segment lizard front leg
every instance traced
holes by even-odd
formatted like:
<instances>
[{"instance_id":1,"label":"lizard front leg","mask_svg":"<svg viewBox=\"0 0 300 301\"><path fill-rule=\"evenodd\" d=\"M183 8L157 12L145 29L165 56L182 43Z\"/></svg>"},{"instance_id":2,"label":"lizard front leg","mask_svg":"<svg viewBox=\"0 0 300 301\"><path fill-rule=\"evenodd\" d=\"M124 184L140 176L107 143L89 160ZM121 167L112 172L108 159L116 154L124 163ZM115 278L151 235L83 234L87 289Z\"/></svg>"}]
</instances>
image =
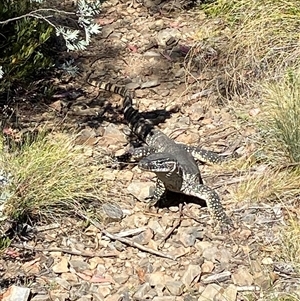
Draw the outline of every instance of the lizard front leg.
<instances>
[{"instance_id":1,"label":"lizard front leg","mask_svg":"<svg viewBox=\"0 0 300 301\"><path fill-rule=\"evenodd\" d=\"M161 202L163 204L166 198L166 195L167 191L163 182L159 179L156 180L156 185L155 189L153 193L154 194L150 196L150 200L151 199L148 203L148 208L155 206L158 202Z\"/></svg>"},{"instance_id":2,"label":"lizard front leg","mask_svg":"<svg viewBox=\"0 0 300 301\"><path fill-rule=\"evenodd\" d=\"M212 189L207 186L201 184L197 184L186 188L184 191L185 194L197 197L206 201L207 206L214 219L220 224L222 232L227 231L235 227L234 226L232 220L228 217L222 205L219 197L217 193Z\"/></svg>"}]
</instances>

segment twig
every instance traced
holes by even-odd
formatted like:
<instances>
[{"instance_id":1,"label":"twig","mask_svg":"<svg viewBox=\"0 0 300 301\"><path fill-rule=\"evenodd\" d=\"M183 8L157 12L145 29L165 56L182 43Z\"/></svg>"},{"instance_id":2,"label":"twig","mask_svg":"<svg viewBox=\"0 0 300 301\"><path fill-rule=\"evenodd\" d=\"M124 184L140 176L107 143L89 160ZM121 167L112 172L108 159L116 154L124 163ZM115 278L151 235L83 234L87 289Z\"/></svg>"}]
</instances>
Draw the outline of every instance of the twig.
<instances>
[{"instance_id":1,"label":"twig","mask_svg":"<svg viewBox=\"0 0 300 301\"><path fill-rule=\"evenodd\" d=\"M13 21L16 21L23 18L28 17L37 17L36 13L45 12L54 12L63 14L67 14L74 15L74 13L63 11L60 10L47 8L48 9L39 9L31 11L31 12L20 16L5 20L6 21L0 21L0 24L6 24ZM47 16L43 17L45 18L49 17Z\"/></svg>"},{"instance_id":2,"label":"twig","mask_svg":"<svg viewBox=\"0 0 300 301\"><path fill-rule=\"evenodd\" d=\"M291 168L300 166L300 162L290 162L292 163L287 163L279 167L279 171L281 171L288 168Z\"/></svg>"},{"instance_id":3,"label":"twig","mask_svg":"<svg viewBox=\"0 0 300 301\"><path fill-rule=\"evenodd\" d=\"M83 214L79 214L86 219L103 233L104 235L113 240L116 240L121 242L125 244L138 249L157 256L170 259L175 261L176 259L174 256L152 249L146 247L142 245L128 239L121 237L120 237L117 235L112 234L105 230L103 228L99 223L86 216L83 215Z\"/></svg>"},{"instance_id":4,"label":"twig","mask_svg":"<svg viewBox=\"0 0 300 301\"><path fill-rule=\"evenodd\" d=\"M28 245L16 244L15 243L10 245L12 247L34 251L43 252L59 252L86 257L114 257L118 255L115 253L110 253L102 254L85 252L67 249L61 248L41 248L29 246Z\"/></svg>"},{"instance_id":5,"label":"twig","mask_svg":"<svg viewBox=\"0 0 300 301\"><path fill-rule=\"evenodd\" d=\"M167 258L175 261L176 259L174 256L152 249L146 247L142 245L128 239L119 237L110 233L105 230L102 230L102 233L106 236L113 240L116 240L135 248L137 248L141 250L149 253L155 255L165 258Z\"/></svg>"},{"instance_id":6,"label":"twig","mask_svg":"<svg viewBox=\"0 0 300 301\"><path fill-rule=\"evenodd\" d=\"M182 219L182 206L183 208L182 204L179 204L179 217L176 221L173 226L163 238L160 244L159 245L159 249L161 249L163 245L166 241L172 234L175 230L176 229L180 226Z\"/></svg>"}]
</instances>

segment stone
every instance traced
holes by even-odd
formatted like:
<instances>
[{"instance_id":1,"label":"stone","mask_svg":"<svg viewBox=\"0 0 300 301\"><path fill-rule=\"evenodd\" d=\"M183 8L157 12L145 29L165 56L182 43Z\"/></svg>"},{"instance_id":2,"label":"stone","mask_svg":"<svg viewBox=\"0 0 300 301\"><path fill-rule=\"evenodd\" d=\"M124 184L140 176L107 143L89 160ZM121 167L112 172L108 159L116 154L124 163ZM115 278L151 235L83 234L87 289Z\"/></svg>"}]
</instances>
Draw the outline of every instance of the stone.
<instances>
[{"instance_id":1,"label":"stone","mask_svg":"<svg viewBox=\"0 0 300 301\"><path fill-rule=\"evenodd\" d=\"M197 277L198 278L199 278L201 273L201 269L200 265L194 265L190 264L187 269L184 273L181 280L187 288L188 287L192 284L192 283L194 280L198 281Z\"/></svg>"},{"instance_id":2,"label":"stone","mask_svg":"<svg viewBox=\"0 0 300 301\"><path fill-rule=\"evenodd\" d=\"M225 289L221 287L220 288L220 289L216 295L215 295L213 300L218 301L236 301L237 297L237 289L235 285L231 284Z\"/></svg>"},{"instance_id":3,"label":"stone","mask_svg":"<svg viewBox=\"0 0 300 301\"><path fill-rule=\"evenodd\" d=\"M262 264L267 265L272 265L274 263L273 259L269 257L266 257L262 259Z\"/></svg>"},{"instance_id":4,"label":"stone","mask_svg":"<svg viewBox=\"0 0 300 301\"><path fill-rule=\"evenodd\" d=\"M206 287L198 299L198 301L205 301L212 300L216 300L216 298L215 298L223 288L220 286L216 284L210 284L206 286Z\"/></svg>"},{"instance_id":5,"label":"stone","mask_svg":"<svg viewBox=\"0 0 300 301\"><path fill-rule=\"evenodd\" d=\"M104 138L108 139L111 143L112 145L113 141L117 141L119 143L125 143L127 142L126 138L124 134L117 126L118 125L112 124L108 124L104 131L103 138Z\"/></svg>"},{"instance_id":6,"label":"stone","mask_svg":"<svg viewBox=\"0 0 300 301\"><path fill-rule=\"evenodd\" d=\"M104 297L106 297L111 294L112 287L110 286L112 285L102 284L104 285L99 285L97 291L100 294Z\"/></svg>"},{"instance_id":7,"label":"stone","mask_svg":"<svg viewBox=\"0 0 300 301\"><path fill-rule=\"evenodd\" d=\"M249 272L247 268L243 267L240 267L236 272L232 274L232 279L234 284L241 286L250 286L253 282L253 277Z\"/></svg>"},{"instance_id":8,"label":"stone","mask_svg":"<svg viewBox=\"0 0 300 301\"><path fill-rule=\"evenodd\" d=\"M79 272L83 272L90 269L90 265L86 262L82 260L70 260L69 262L70 266L74 271Z\"/></svg>"},{"instance_id":9,"label":"stone","mask_svg":"<svg viewBox=\"0 0 300 301\"><path fill-rule=\"evenodd\" d=\"M69 272L68 265L68 259L66 257L62 257L60 261L54 265L52 267L53 272L58 274L63 273Z\"/></svg>"},{"instance_id":10,"label":"stone","mask_svg":"<svg viewBox=\"0 0 300 301\"><path fill-rule=\"evenodd\" d=\"M206 261L202 264L201 268L202 272L202 274L208 274L212 272L214 268L214 263L210 261Z\"/></svg>"},{"instance_id":11,"label":"stone","mask_svg":"<svg viewBox=\"0 0 300 301\"><path fill-rule=\"evenodd\" d=\"M145 279L148 283L149 281L150 286L155 286L159 284L165 284L165 274L163 272L159 271L149 274L147 274L145 275Z\"/></svg>"},{"instance_id":12,"label":"stone","mask_svg":"<svg viewBox=\"0 0 300 301\"><path fill-rule=\"evenodd\" d=\"M141 84L141 89L155 87L159 85L160 85L160 83L158 79L159 78L155 79L145 82Z\"/></svg>"},{"instance_id":13,"label":"stone","mask_svg":"<svg viewBox=\"0 0 300 301\"><path fill-rule=\"evenodd\" d=\"M182 230L184 231L180 231L180 234L179 239L185 247L189 247L194 246L195 242L197 238L203 238L203 233L204 232L200 231L199 227L191 227L187 230L187 229Z\"/></svg>"},{"instance_id":14,"label":"stone","mask_svg":"<svg viewBox=\"0 0 300 301\"><path fill-rule=\"evenodd\" d=\"M30 290L29 288L21 287L14 285L12 285L3 295L1 299L3 301L25 301L29 300Z\"/></svg>"},{"instance_id":15,"label":"stone","mask_svg":"<svg viewBox=\"0 0 300 301\"><path fill-rule=\"evenodd\" d=\"M61 278L69 282L70 283L76 283L78 282L78 278L75 274L68 272L67 273L63 273L61 274Z\"/></svg>"},{"instance_id":16,"label":"stone","mask_svg":"<svg viewBox=\"0 0 300 301\"><path fill-rule=\"evenodd\" d=\"M66 280L62 278L58 277L57 277L53 280L63 288L67 290L69 290L71 287L70 283Z\"/></svg>"},{"instance_id":17,"label":"stone","mask_svg":"<svg viewBox=\"0 0 300 301\"><path fill-rule=\"evenodd\" d=\"M133 298L139 300L143 300L145 299L145 295L148 293L151 288L150 284L147 282L143 284L137 289L138 290L134 293Z\"/></svg>"},{"instance_id":18,"label":"stone","mask_svg":"<svg viewBox=\"0 0 300 301\"><path fill-rule=\"evenodd\" d=\"M228 250L224 248L220 248L220 249L215 246L213 246L213 247L205 249L202 254L204 258L205 259L214 263L218 262L221 263L229 263L231 259L231 254Z\"/></svg>"},{"instance_id":19,"label":"stone","mask_svg":"<svg viewBox=\"0 0 300 301\"><path fill-rule=\"evenodd\" d=\"M149 197L150 193L150 189L153 187L155 187L155 184L151 182L134 181L129 184L126 190L140 201L145 201L146 198Z\"/></svg>"},{"instance_id":20,"label":"stone","mask_svg":"<svg viewBox=\"0 0 300 301\"><path fill-rule=\"evenodd\" d=\"M106 223L112 222L116 222L122 220L123 216L123 212L119 205L110 203L104 203L101 207L102 211L105 215L106 216L102 218L104 218Z\"/></svg>"},{"instance_id":21,"label":"stone","mask_svg":"<svg viewBox=\"0 0 300 301\"><path fill-rule=\"evenodd\" d=\"M184 289L184 285L182 281L167 281L165 287L166 285L167 290L169 291L171 295L178 296L182 295Z\"/></svg>"},{"instance_id":22,"label":"stone","mask_svg":"<svg viewBox=\"0 0 300 301\"><path fill-rule=\"evenodd\" d=\"M51 300L60 301L64 301L69 300L70 295L69 294L69 293L61 291L62 290L50 290L49 293Z\"/></svg>"},{"instance_id":23,"label":"stone","mask_svg":"<svg viewBox=\"0 0 300 301\"><path fill-rule=\"evenodd\" d=\"M153 237L153 230L149 228L146 229L146 230L138 235L137 235L132 239L136 242L142 245L147 245Z\"/></svg>"}]
</instances>

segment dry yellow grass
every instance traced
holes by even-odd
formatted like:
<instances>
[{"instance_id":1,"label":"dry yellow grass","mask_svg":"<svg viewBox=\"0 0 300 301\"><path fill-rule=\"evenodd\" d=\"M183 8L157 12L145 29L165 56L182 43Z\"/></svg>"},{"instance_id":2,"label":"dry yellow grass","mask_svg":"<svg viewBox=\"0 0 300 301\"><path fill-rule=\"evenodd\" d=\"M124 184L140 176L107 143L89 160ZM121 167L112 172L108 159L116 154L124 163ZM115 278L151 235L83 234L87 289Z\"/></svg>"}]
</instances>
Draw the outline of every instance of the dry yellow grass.
<instances>
[{"instance_id":1,"label":"dry yellow grass","mask_svg":"<svg viewBox=\"0 0 300 301\"><path fill-rule=\"evenodd\" d=\"M214 22L209 21L200 28L196 36L199 40L199 45L195 45L195 49L200 45L210 45L219 52L218 57L218 66L219 75L223 75L224 85L226 92L226 97L232 98L235 94L246 96L257 94L256 83L267 78L271 79L280 77L285 73L287 68L299 65L300 49L299 29L300 21L300 3L296 0L289 1L277 0L267 0L257 1L241 0L237 1L227 0L218 0L211 3L202 5L202 7L208 16L212 18ZM211 63L215 64L215 60ZM208 65L208 69L212 67Z\"/></svg>"},{"instance_id":2,"label":"dry yellow grass","mask_svg":"<svg viewBox=\"0 0 300 301\"><path fill-rule=\"evenodd\" d=\"M5 201L2 200L3 215L7 218L18 219L24 216L46 216L62 214L66 214L75 209L79 210L84 208L84 200L95 200L101 202L107 189L107 184L101 177L101 171L103 168L100 161L98 166L92 166L84 146L74 146L74 138L62 134L60 135L52 135L45 137L41 136L33 143L24 145L21 150L10 153L5 152L1 152L0 170L9 176L9 184L0 188L2 193L6 195Z\"/></svg>"},{"instance_id":3,"label":"dry yellow grass","mask_svg":"<svg viewBox=\"0 0 300 301\"><path fill-rule=\"evenodd\" d=\"M300 18L300 2L296 0L287 1L279 0L264 0L260 1L240 0L217 0L201 6L208 18L200 27L195 36L197 42L191 50L186 62L187 72L187 78L194 64L200 64L201 69L207 78L207 86L215 85L219 91L220 97L227 100L234 99L242 116L246 116L242 126L247 126L249 119L247 109L243 108L242 103L254 104L262 111L255 119L251 119L251 126L256 127L256 134L251 137L251 143L255 144L256 150L251 159L228 164L217 169L221 174L224 167L224 172L231 173L241 181L231 191L231 198L240 201L247 200L254 203L271 202L279 202L288 214L286 220L287 226L283 227L281 233L281 245L276 255L280 260L289 262L299 270L300 256L300 227L298 217L293 212L298 209L296 205L300 195L300 143L300 74L299 70L300 54L300 38L299 34ZM300 299L293 295L274 291L266 295L265 300L295 301ZM205 59L205 53L211 54L215 51L213 59ZM232 111L234 115L237 110L236 106ZM230 102L226 102L230 107Z\"/></svg>"}]
</instances>

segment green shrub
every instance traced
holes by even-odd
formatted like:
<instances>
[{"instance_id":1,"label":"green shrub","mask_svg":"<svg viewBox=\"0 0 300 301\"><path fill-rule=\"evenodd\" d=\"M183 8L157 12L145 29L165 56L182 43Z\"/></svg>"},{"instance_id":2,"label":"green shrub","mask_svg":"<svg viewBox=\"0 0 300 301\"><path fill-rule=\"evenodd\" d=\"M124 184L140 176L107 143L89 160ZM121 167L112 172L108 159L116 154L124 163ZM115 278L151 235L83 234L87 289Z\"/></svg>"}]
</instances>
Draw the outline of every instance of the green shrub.
<instances>
[{"instance_id":1,"label":"green shrub","mask_svg":"<svg viewBox=\"0 0 300 301\"><path fill-rule=\"evenodd\" d=\"M4 76L1 82L0 91L9 88L14 82L24 80L30 80L32 76L36 74L38 70L46 69L53 65L52 56L49 52L49 48L47 44L53 32L53 27L49 24L41 20L29 17L26 17L0 25L1 30L0 59L0 64L4 73ZM0 21L5 21L25 15L36 8L36 5L28 0L21 0L17 1L5 0L0 3Z\"/></svg>"}]
</instances>

